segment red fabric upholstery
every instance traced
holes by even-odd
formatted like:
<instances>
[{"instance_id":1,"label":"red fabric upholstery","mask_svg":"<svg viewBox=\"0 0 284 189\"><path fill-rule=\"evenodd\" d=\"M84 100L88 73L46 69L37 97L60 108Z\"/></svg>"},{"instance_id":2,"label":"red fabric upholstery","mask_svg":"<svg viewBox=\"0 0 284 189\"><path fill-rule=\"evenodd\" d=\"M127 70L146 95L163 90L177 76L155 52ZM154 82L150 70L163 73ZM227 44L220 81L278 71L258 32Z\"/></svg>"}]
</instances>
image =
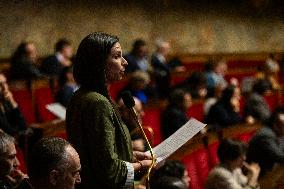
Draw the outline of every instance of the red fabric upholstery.
<instances>
[{"instance_id":1,"label":"red fabric upholstery","mask_svg":"<svg viewBox=\"0 0 284 189\"><path fill-rule=\"evenodd\" d=\"M215 142L211 144L208 147L208 151L210 164L210 168L212 168L217 164L219 163L219 159L217 154L217 150L219 146L219 142Z\"/></svg>"},{"instance_id":2,"label":"red fabric upholstery","mask_svg":"<svg viewBox=\"0 0 284 189\"><path fill-rule=\"evenodd\" d=\"M256 68L260 66L264 65L265 61L266 60L231 60L227 61L227 64L229 69L244 68Z\"/></svg>"},{"instance_id":3,"label":"red fabric upholstery","mask_svg":"<svg viewBox=\"0 0 284 189\"><path fill-rule=\"evenodd\" d=\"M192 117L200 121L203 121L204 119L204 112L203 105L204 107L204 103L203 101L201 102L197 102L192 104L192 105L189 109L187 113L188 116L191 117Z\"/></svg>"},{"instance_id":4,"label":"red fabric upholstery","mask_svg":"<svg viewBox=\"0 0 284 189\"><path fill-rule=\"evenodd\" d=\"M227 73L225 76L226 81L228 81L229 83L230 79L235 78L239 81L240 84L244 78L247 77L251 77L255 75L256 73L256 71L247 72L247 71L245 72L241 72L233 73L235 72L231 73Z\"/></svg>"},{"instance_id":5,"label":"red fabric upholstery","mask_svg":"<svg viewBox=\"0 0 284 189\"><path fill-rule=\"evenodd\" d=\"M33 105L32 100L32 96L29 90L27 89L22 89L20 90L11 90L12 93L16 102L17 102L20 110L27 124L35 123L36 121L35 111Z\"/></svg>"},{"instance_id":6,"label":"red fabric upholstery","mask_svg":"<svg viewBox=\"0 0 284 189\"><path fill-rule=\"evenodd\" d=\"M195 164L197 169L197 173L199 178L200 187L203 188L204 185L210 169L211 168L210 165L208 154L208 153L207 149L203 148L201 148L192 153L192 154L194 157Z\"/></svg>"},{"instance_id":7,"label":"red fabric upholstery","mask_svg":"<svg viewBox=\"0 0 284 189\"><path fill-rule=\"evenodd\" d=\"M128 80L126 79L119 81L110 85L109 89L109 93L113 100L116 100L116 98L119 92L128 84Z\"/></svg>"},{"instance_id":8,"label":"red fabric upholstery","mask_svg":"<svg viewBox=\"0 0 284 189\"><path fill-rule=\"evenodd\" d=\"M186 80L187 76L188 75L182 74L183 75L179 75L173 74L175 75L171 75L171 79L170 84L172 87L176 86L176 85L181 83Z\"/></svg>"},{"instance_id":9,"label":"red fabric upholstery","mask_svg":"<svg viewBox=\"0 0 284 189\"><path fill-rule=\"evenodd\" d=\"M48 87L44 87L36 89L35 89L34 93L35 99L35 104L38 117L38 121L40 122L44 122L49 121L56 119L55 115L54 115L46 109L46 105L55 102L53 97L52 94L51 89Z\"/></svg>"},{"instance_id":10,"label":"red fabric upholstery","mask_svg":"<svg viewBox=\"0 0 284 189\"><path fill-rule=\"evenodd\" d=\"M56 133L56 135L54 136L67 140L67 133L64 131L63 131Z\"/></svg>"},{"instance_id":11,"label":"red fabric upholstery","mask_svg":"<svg viewBox=\"0 0 284 189\"><path fill-rule=\"evenodd\" d=\"M193 157L190 153L190 155L185 156L182 161L184 164L188 172L188 174L191 180L189 189L202 189L203 187L201 186L197 172L197 168L194 160L194 155Z\"/></svg>"},{"instance_id":12,"label":"red fabric upholstery","mask_svg":"<svg viewBox=\"0 0 284 189\"><path fill-rule=\"evenodd\" d=\"M154 132L154 146L158 145L162 140L161 133L160 118L161 110L159 108L155 108L147 109L147 108L144 110L145 114L142 119L143 121L143 125L144 125L148 126L152 128Z\"/></svg>"},{"instance_id":13,"label":"red fabric upholstery","mask_svg":"<svg viewBox=\"0 0 284 189\"><path fill-rule=\"evenodd\" d=\"M205 66L204 62L200 61L193 61L191 62L183 62L183 66L185 66L187 70L192 71L204 71L204 64Z\"/></svg>"},{"instance_id":14,"label":"red fabric upholstery","mask_svg":"<svg viewBox=\"0 0 284 189\"><path fill-rule=\"evenodd\" d=\"M253 137L256 132L257 131L252 131L250 132L241 134L236 137L236 139L237 139L246 143L248 143L252 137Z\"/></svg>"},{"instance_id":15,"label":"red fabric upholstery","mask_svg":"<svg viewBox=\"0 0 284 189\"><path fill-rule=\"evenodd\" d=\"M265 99L270 108L271 112L272 111L279 105L278 98L277 94L272 94L270 95L264 96Z\"/></svg>"}]
</instances>

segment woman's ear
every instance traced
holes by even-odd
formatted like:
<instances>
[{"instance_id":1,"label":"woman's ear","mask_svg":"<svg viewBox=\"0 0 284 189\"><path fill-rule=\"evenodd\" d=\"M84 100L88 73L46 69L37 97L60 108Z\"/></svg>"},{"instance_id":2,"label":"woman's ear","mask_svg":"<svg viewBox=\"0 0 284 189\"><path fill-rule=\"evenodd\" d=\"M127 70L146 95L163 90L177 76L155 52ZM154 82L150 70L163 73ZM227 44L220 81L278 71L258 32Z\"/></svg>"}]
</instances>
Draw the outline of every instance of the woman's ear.
<instances>
[{"instance_id":1,"label":"woman's ear","mask_svg":"<svg viewBox=\"0 0 284 189\"><path fill-rule=\"evenodd\" d=\"M56 170L52 170L49 175L49 181L51 185L56 186L58 184L59 172Z\"/></svg>"}]
</instances>

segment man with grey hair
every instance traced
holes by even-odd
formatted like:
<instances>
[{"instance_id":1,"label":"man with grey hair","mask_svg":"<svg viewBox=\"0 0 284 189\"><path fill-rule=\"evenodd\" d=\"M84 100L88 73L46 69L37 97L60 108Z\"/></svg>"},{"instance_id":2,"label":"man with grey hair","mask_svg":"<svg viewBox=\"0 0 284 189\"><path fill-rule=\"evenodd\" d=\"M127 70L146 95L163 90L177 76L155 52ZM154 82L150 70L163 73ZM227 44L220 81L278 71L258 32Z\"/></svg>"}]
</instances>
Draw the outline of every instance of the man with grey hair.
<instances>
[{"instance_id":1,"label":"man with grey hair","mask_svg":"<svg viewBox=\"0 0 284 189\"><path fill-rule=\"evenodd\" d=\"M15 145L15 139L11 136L0 130L0 189L11 189L17 187L23 180L27 176L21 172L18 168L20 164L16 156L17 153Z\"/></svg>"},{"instance_id":2,"label":"man with grey hair","mask_svg":"<svg viewBox=\"0 0 284 189\"><path fill-rule=\"evenodd\" d=\"M80 173L81 167L79 156L75 149L65 140L60 138L52 137L50 138L45 138L41 139L38 143L36 143L32 150L30 157L29 156L28 171L29 177L34 189L74 189L76 184L79 184L81 181Z\"/></svg>"}]
</instances>

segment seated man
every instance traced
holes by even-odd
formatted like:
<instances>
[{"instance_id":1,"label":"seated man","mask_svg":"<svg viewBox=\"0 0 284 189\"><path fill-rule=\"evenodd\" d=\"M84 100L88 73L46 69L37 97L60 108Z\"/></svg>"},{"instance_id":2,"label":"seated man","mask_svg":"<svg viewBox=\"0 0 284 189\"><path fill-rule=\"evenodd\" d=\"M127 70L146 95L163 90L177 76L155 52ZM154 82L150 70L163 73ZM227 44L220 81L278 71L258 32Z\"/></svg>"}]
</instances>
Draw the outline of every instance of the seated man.
<instances>
[{"instance_id":1,"label":"seated man","mask_svg":"<svg viewBox=\"0 0 284 189\"><path fill-rule=\"evenodd\" d=\"M28 168L28 172L32 184L34 189L74 189L76 184L79 184L81 181L80 174L81 166L79 156L76 151L68 142L63 139L53 137L55 138L45 138L41 139L38 143L36 143L29 158Z\"/></svg>"},{"instance_id":2,"label":"seated man","mask_svg":"<svg viewBox=\"0 0 284 189\"><path fill-rule=\"evenodd\" d=\"M55 54L48 57L42 62L41 69L42 73L47 75L48 76L52 77L56 76L55 77L59 76L59 75L64 67L68 67L72 65L72 63L71 59L73 55L73 49L70 42L66 39L60 39L55 45Z\"/></svg>"},{"instance_id":3,"label":"seated man","mask_svg":"<svg viewBox=\"0 0 284 189\"><path fill-rule=\"evenodd\" d=\"M15 101L7 83L7 80L4 74L0 73L0 127L2 130L10 135L14 136L23 134L26 130L26 124L22 115L18 107L18 105L16 101Z\"/></svg>"},{"instance_id":4,"label":"seated man","mask_svg":"<svg viewBox=\"0 0 284 189\"><path fill-rule=\"evenodd\" d=\"M28 177L18 169L19 165L19 162L16 156L17 152L14 144L15 140L13 137L5 133L1 130L0 131L0 189L11 189L16 187L25 179L23 178Z\"/></svg>"},{"instance_id":5,"label":"seated man","mask_svg":"<svg viewBox=\"0 0 284 189\"><path fill-rule=\"evenodd\" d=\"M284 135L284 108L281 107L276 109L273 113L270 118L269 125L265 126L253 137L249 143L248 157L248 161L251 161L259 163L261 170L261 175L264 175L268 171L272 169L274 165L278 164L284 164L284 147L283 143L284 143L283 139Z\"/></svg>"}]
</instances>

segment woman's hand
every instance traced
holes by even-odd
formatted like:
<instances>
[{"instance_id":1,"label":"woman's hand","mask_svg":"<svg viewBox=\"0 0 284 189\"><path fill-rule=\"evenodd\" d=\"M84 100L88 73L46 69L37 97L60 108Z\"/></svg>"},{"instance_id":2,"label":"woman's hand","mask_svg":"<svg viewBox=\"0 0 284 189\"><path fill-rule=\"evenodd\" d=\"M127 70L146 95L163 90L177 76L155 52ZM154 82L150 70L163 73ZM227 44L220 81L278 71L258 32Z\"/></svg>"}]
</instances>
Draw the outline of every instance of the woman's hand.
<instances>
[{"instance_id":1,"label":"woman's hand","mask_svg":"<svg viewBox=\"0 0 284 189\"><path fill-rule=\"evenodd\" d=\"M18 105L14 99L12 94L9 89L7 89L3 92L4 98L4 99L10 103L11 104L13 108L16 108Z\"/></svg>"},{"instance_id":2,"label":"woman's hand","mask_svg":"<svg viewBox=\"0 0 284 189\"><path fill-rule=\"evenodd\" d=\"M136 172L141 171L148 169L151 166L152 162L152 158L150 154L143 152L135 151L133 152L134 158L134 163L132 163L134 168L135 173Z\"/></svg>"}]
</instances>

